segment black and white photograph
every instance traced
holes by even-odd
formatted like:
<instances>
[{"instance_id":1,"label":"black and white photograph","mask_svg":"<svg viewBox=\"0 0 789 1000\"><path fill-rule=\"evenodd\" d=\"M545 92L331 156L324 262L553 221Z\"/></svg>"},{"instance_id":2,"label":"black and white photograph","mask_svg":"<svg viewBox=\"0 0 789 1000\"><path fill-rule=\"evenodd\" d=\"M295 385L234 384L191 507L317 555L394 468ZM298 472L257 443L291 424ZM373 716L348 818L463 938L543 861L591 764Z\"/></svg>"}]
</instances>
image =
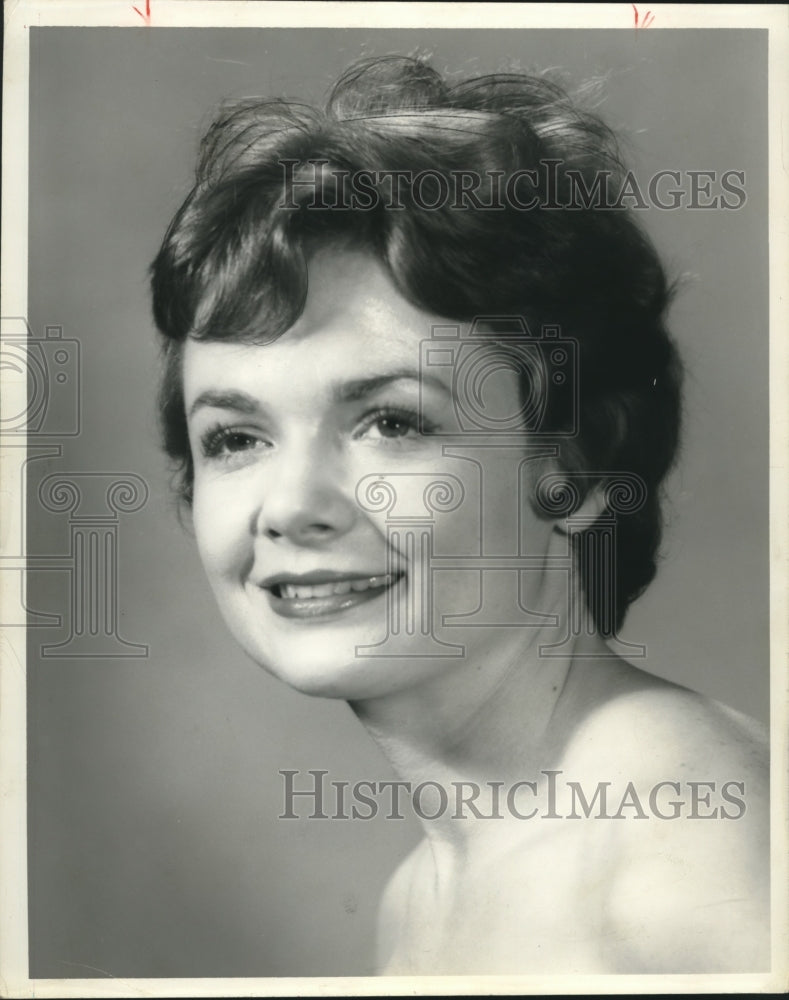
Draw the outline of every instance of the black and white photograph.
<instances>
[{"instance_id":1,"label":"black and white photograph","mask_svg":"<svg viewBox=\"0 0 789 1000\"><path fill-rule=\"evenodd\" d=\"M5 997L210 996L779 991L787 987L787 314L787 24L787 5L134 2L28 2L6 4L3 117L1 666L0 969Z\"/></svg>"}]
</instances>

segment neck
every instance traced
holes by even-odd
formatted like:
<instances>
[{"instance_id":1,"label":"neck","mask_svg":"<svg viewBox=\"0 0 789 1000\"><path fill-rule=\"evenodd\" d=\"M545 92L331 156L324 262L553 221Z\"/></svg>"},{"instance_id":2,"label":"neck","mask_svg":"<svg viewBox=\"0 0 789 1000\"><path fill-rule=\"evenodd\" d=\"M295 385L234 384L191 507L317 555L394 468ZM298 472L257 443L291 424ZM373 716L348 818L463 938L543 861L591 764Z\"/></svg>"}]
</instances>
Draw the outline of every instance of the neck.
<instances>
[{"instance_id":1,"label":"neck","mask_svg":"<svg viewBox=\"0 0 789 1000\"><path fill-rule=\"evenodd\" d=\"M571 730L563 716L574 656L592 645L599 652L605 646L598 637L589 637L569 648L566 657L540 657L539 645L555 639L556 630L547 635L535 629L527 646L522 629L499 630L494 646L418 686L383 697L353 703L351 707L387 757L401 780L407 782L413 793L418 786L424 786L415 810L430 842L458 856L467 853L471 842L502 834L511 824L471 823L460 818L477 816L469 802L478 796L478 810L487 813L496 784L502 796L517 782L539 779L541 771L554 767L561 758L565 735Z\"/></svg>"}]
</instances>

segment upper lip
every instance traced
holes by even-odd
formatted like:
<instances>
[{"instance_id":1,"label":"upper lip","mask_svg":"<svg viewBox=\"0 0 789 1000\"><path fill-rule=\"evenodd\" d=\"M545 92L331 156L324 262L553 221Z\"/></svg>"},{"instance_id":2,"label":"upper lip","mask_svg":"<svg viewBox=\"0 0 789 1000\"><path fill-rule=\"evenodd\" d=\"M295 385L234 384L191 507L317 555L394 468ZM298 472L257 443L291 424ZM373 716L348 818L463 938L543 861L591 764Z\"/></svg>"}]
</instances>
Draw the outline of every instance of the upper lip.
<instances>
[{"instance_id":1,"label":"upper lip","mask_svg":"<svg viewBox=\"0 0 789 1000\"><path fill-rule=\"evenodd\" d=\"M288 584L299 586L308 586L350 580L367 579L371 577L382 577L388 575L399 576L403 571L382 569L374 571L360 570L337 571L333 570L316 570L302 574L288 573L280 573L271 575L261 580L257 585L267 590L279 585Z\"/></svg>"}]
</instances>

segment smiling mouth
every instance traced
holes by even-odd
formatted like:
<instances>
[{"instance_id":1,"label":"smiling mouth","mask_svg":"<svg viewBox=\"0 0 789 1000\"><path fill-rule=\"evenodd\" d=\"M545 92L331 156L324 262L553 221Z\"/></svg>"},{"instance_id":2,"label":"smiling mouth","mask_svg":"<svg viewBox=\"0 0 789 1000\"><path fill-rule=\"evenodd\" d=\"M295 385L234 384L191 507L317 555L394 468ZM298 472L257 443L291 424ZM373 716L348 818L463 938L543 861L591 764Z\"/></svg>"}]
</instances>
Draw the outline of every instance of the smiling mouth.
<instances>
[{"instance_id":1,"label":"smiling mouth","mask_svg":"<svg viewBox=\"0 0 789 1000\"><path fill-rule=\"evenodd\" d=\"M281 616L291 618L313 618L336 614L378 598L402 579L404 574L387 574L357 577L312 583L281 581L264 588L268 592L272 609Z\"/></svg>"}]
</instances>

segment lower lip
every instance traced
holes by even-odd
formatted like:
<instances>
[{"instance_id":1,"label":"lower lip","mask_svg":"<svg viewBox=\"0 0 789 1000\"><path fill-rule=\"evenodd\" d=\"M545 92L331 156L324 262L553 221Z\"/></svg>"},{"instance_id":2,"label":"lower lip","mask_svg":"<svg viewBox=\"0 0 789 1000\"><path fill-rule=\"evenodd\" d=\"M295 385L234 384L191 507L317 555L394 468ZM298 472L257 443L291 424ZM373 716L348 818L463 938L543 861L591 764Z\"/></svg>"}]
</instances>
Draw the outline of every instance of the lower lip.
<instances>
[{"instance_id":1,"label":"lower lip","mask_svg":"<svg viewBox=\"0 0 789 1000\"><path fill-rule=\"evenodd\" d=\"M274 595L271 591L267 591L269 602L274 612L282 617L296 619L307 619L320 618L340 614L357 606L377 600L398 583L398 578L387 586L381 586L363 591L352 591L346 594L335 594L324 597L306 598L285 598Z\"/></svg>"}]
</instances>

